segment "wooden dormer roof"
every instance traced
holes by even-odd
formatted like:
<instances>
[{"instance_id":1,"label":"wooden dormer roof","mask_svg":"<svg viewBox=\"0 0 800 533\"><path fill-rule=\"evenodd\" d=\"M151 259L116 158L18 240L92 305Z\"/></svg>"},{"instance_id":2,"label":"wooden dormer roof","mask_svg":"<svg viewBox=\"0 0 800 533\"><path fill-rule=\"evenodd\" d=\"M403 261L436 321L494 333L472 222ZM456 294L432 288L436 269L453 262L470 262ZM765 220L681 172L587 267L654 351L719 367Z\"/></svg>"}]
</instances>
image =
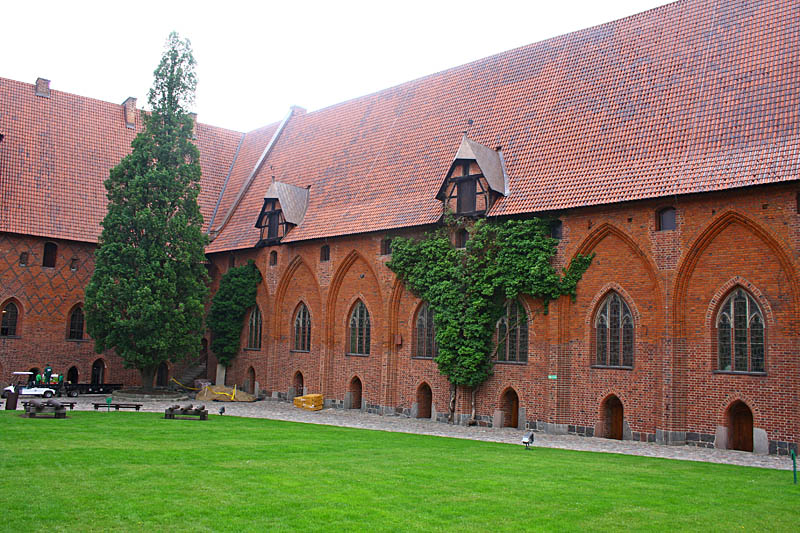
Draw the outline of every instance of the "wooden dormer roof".
<instances>
[{"instance_id":1,"label":"wooden dormer roof","mask_svg":"<svg viewBox=\"0 0 800 533\"><path fill-rule=\"evenodd\" d=\"M508 178L501 152L493 150L481 144L469 139L465 133L462 137L461 143L447 174L449 176L453 168L459 161L470 160L476 161L484 177L487 181L490 189L504 196L508 196ZM443 194L446 183L446 178L442 184L437 195L437 199L442 199Z\"/></svg>"},{"instance_id":2,"label":"wooden dormer roof","mask_svg":"<svg viewBox=\"0 0 800 533\"><path fill-rule=\"evenodd\" d=\"M308 204L309 194L309 189L275 181L271 184L264 198L278 200L286 222L296 225L300 225L303 221Z\"/></svg>"}]
</instances>

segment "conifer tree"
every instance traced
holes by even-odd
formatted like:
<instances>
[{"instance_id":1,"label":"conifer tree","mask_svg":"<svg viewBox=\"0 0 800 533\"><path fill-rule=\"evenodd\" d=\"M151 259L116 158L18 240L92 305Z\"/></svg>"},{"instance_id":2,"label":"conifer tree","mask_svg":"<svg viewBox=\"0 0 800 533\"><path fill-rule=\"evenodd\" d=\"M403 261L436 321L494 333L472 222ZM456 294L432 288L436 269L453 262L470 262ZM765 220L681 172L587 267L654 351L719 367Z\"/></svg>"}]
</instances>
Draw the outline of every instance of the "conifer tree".
<instances>
[{"instance_id":1,"label":"conifer tree","mask_svg":"<svg viewBox=\"0 0 800 533\"><path fill-rule=\"evenodd\" d=\"M113 348L126 367L139 369L144 390L152 390L154 373L163 361L174 361L200 352L204 307L208 292L204 250L208 238L202 233L202 218L197 201L201 173L198 148L192 143L193 121L186 110L193 103L196 84L195 63L189 42L172 33L168 38L148 99L151 112L143 116L144 130L132 141L132 152L115 167L106 181L108 209L102 224L103 230L95 254L95 269L85 295L88 334L94 339L97 353Z\"/></svg>"}]
</instances>

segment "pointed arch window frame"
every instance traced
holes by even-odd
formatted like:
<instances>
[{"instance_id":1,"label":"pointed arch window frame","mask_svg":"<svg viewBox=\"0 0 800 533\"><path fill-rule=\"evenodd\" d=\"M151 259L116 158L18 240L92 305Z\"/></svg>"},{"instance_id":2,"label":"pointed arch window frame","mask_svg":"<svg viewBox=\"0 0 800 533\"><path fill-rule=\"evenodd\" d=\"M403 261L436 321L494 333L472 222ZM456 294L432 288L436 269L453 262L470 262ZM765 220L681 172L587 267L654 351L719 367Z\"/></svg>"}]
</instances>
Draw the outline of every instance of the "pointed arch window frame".
<instances>
[{"instance_id":1,"label":"pointed arch window frame","mask_svg":"<svg viewBox=\"0 0 800 533\"><path fill-rule=\"evenodd\" d=\"M427 302L423 302L419 307L415 316L414 323L412 353L412 358L419 359L434 359L438 353L435 337L434 312Z\"/></svg>"},{"instance_id":2,"label":"pointed arch window frame","mask_svg":"<svg viewBox=\"0 0 800 533\"><path fill-rule=\"evenodd\" d=\"M293 343L293 347L291 351L295 352L306 353L311 352L311 314L306 304L301 301L294 314L293 326L294 330Z\"/></svg>"},{"instance_id":3,"label":"pointed arch window frame","mask_svg":"<svg viewBox=\"0 0 800 533\"><path fill-rule=\"evenodd\" d=\"M70 313L67 328L67 340L72 341L80 341L87 340L85 336L85 313L81 305L75 305Z\"/></svg>"},{"instance_id":4,"label":"pointed arch window frame","mask_svg":"<svg viewBox=\"0 0 800 533\"><path fill-rule=\"evenodd\" d=\"M519 299L506 301L503 316L496 322L495 341L498 345L496 353L496 362L507 364L527 364L529 357L528 349L530 324L528 311ZM513 325L509 334L509 324Z\"/></svg>"},{"instance_id":5,"label":"pointed arch window frame","mask_svg":"<svg viewBox=\"0 0 800 533\"><path fill-rule=\"evenodd\" d=\"M0 337L5 338L16 338L20 337L19 333L20 325L20 318L21 314L19 304L12 300L4 302L2 309L2 319L0 319Z\"/></svg>"},{"instance_id":6,"label":"pointed arch window frame","mask_svg":"<svg viewBox=\"0 0 800 533\"><path fill-rule=\"evenodd\" d=\"M715 373L729 374L767 375L767 330L764 312L753 294L743 287L737 285L726 296L716 312L713 335L714 341Z\"/></svg>"},{"instance_id":7,"label":"pointed arch window frame","mask_svg":"<svg viewBox=\"0 0 800 533\"><path fill-rule=\"evenodd\" d=\"M262 342L263 319L262 314L258 305L255 305L251 310L248 317L248 335L245 349L258 351L261 350Z\"/></svg>"},{"instance_id":8,"label":"pointed arch window frame","mask_svg":"<svg viewBox=\"0 0 800 533\"><path fill-rule=\"evenodd\" d=\"M625 298L616 291L611 290L602 300L595 310L592 325L592 368L606 368L628 370L633 370L635 363L635 355L636 325L633 314Z\"/></svg>"},{"instance_id":9,"label":"pointed arch window frame","mask_svg":"<svg viewBox=\"0 0 800 533\"><path fill-rule=\"evenodd\" d=\"M365 357L370 355L371 347L371 320L369 312L366 306L362 300L358 299L354 304L348 317L347 338L346 336L347 349L346 354L349 356L360 356Z\"/></svg>"}]
</instances>

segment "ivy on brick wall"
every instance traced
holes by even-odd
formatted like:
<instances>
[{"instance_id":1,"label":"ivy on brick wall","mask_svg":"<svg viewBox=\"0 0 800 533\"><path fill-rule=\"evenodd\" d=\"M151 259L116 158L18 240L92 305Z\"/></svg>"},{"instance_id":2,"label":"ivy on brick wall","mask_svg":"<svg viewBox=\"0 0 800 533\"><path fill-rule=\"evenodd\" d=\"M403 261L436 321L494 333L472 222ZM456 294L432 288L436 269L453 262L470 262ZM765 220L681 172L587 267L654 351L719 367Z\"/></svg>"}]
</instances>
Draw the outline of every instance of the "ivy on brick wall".
<instances>
[{"instance_id":1,"label":"ivy on brick wall","mask_svg":"<svg viewBox=\"0 0 800 533\"><path fill-rule=\"evenodd\" d=\"M251 259L247 264L229 269L221 278L219 288L213 298L207 322L212 335L211 347L219 362L223 366L228 367L239 352L241 335L245 315L247 310L256 304L257 288L263 278Z\"/></svg>"},{"instance_id":2,"label":"ivy on brick wall","mask_svg":"<svg viewBox=\"0 0 800 533\"><path fill-rule=\"evenodd\" d=\"M494 337L495 325L502 315L506 302L524 293L541 300L547 310L547 303L563 295L575 296L578 282L591 263L592 256L578 255L560 275L552 265L558 241L550 236L550 222L537 218L522 220L490 221L482 219L473 222L448 216L444 225L420 239L395 238L392 242L392 260L387 264L416 296L427 302L434 313L435 336L438 352L435 358L439 371L448 378L451 385L450 418L452 423L458 386L467 386L474 391L491 376L495 357ZM465 248L455 248L451 242L451 235L464 228L469 236Z\"/></svg>"}]
</instances>

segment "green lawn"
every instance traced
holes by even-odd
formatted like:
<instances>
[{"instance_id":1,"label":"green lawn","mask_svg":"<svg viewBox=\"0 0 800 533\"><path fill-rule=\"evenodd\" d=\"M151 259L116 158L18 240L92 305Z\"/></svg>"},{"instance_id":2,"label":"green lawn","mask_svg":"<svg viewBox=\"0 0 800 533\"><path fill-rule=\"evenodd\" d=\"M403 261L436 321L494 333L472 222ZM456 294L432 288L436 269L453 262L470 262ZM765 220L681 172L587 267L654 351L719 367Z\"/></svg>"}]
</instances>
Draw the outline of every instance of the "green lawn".
<instances>
[{"instance_id":1,"label":"green lawn","mask_svg":"<svg viewBox=\"0 0 800 533\"><path fill-rule=\"evenodd\" d=\"M68 420L22 419L17 411L0 413L0 531L167 531L458 530L462 531L597 530L797 531L800 526L800 490L792 483L791 472L606 454L597 454L538 448L528 451L521 446L213 415L209 422L166 420L156 413L110 412L70 412Z\"/></svg>"}]
</instances>

